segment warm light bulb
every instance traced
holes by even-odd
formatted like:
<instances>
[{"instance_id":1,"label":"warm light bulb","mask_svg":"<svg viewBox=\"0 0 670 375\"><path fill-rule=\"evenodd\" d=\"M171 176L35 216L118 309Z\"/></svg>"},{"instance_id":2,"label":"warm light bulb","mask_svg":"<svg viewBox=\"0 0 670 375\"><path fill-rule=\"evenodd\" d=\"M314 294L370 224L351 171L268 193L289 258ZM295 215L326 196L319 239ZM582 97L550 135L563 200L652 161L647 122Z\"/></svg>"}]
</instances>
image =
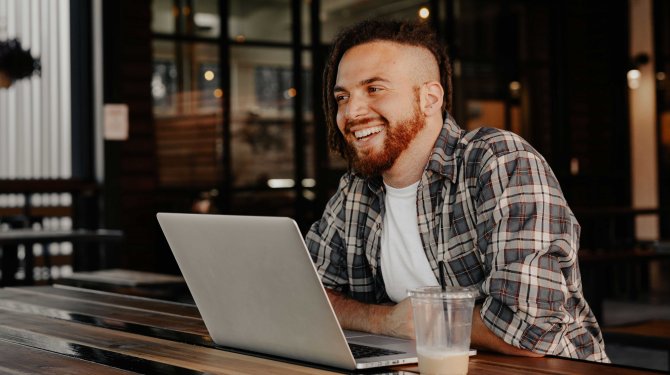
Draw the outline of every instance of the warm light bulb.
<instances>
[{"instance_id":1,"label":"warm light bulb","mask_svg":"<svg viewBox=\"0 0 670 375\"><path fill-rule=\"evenodd\" d=\"M427 7L424 7L420 8L418 13L420 18L425 19L426 19L429 17L430 13L429 9Z\"/></svg>"},{"instance_id":2,"label":"warm light bulb","mask_svg":"<svg viewBox=\"0 0 670 375\"><path fill-rule=\"evenodd\" d=\"M628 87L631 89L638 89L640 86L640 82L641 72L637 69L632 69L628 71L627 76Z\"/></svg>"},{"instance_id":3,"label":"warm light bulb","mask_svg":"<svg viewBox=\"0 0 670 375\"><path fill-rule=\"evenodd\" d=\"M209 70L204 73L204 78L208 81L209 81L213 80L215 75L214 74L211 70Z\"/></svg>"}]
</instances>

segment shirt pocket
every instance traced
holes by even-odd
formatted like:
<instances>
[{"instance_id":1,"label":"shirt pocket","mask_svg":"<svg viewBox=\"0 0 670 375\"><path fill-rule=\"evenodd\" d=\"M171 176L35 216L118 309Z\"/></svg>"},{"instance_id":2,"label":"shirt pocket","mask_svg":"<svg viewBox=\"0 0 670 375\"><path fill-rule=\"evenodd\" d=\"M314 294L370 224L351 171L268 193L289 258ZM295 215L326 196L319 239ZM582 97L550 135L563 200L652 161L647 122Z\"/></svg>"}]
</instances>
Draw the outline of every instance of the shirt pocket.
<instances>
[{"instance_id":1,"label":"shirt pocket","mask_svg":"<svg viewBox=\"0 0 670 375\"><path fill-rule=\"evenodd\" d=\"M485 278L485 270L482 261L481 254L474 239L468 235L463 234L450 237L449 246L445 251L443 259L448 269L448 277L453 285L468 286L481 284Z\"/></svg>"}]
</instances>

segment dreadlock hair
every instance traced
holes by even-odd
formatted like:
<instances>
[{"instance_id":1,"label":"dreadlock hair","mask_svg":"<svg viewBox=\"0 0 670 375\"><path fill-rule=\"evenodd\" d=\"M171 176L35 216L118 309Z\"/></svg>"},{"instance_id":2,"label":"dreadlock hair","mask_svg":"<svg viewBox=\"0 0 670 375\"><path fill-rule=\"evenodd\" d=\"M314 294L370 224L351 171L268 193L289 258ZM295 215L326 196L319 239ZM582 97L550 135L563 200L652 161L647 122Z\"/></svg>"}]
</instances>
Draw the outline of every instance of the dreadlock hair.
<instances>
[{"instance_id":1,"label":"dreadlock hair","mask_svg":"<svg viewBox=\"0 0 670 375\"><path fill-rule=\"evenodd\" d=\"M358 23L340 32L335 38L327 64L324 72L323 103L328 131L328 144L331 149L347 159L345 141L336 124L337 105L333 93L334 86L338 72L338 67L341 59L348 50L358 45L376 41L387 41L410 46L422 47L430 51L437 61L440 77L440 82L444 90L444 98L442 106L442 112L451 111L451 98L452 94L451 77L451 68L446 49L439 43L435 34L429 27L421 23L393 20L369 19Z\"/></svg>"},{"instance_id":2,"label":"dreadlock hair","mask_svg":"<svg viewBox=\"0 0 670 375\"><path fill-rule=\"evenodd\" d=\"M39 74L40 70L40 65L39 60L33 58L30 52L30 49L26 50L23 49L20 42L16 39L13 39L5 41L0 41L0 70L7 74L12 81L28 77L35 73Z\"/></svg>"}]
</instances>

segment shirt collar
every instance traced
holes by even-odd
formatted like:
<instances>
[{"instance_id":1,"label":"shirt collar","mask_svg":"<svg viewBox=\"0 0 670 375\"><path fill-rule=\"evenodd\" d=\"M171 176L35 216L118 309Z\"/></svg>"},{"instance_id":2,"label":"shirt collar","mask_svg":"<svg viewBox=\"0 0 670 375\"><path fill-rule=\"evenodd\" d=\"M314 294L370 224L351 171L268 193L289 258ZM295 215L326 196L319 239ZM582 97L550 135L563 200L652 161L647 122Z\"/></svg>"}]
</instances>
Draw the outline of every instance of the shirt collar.
<instances>
[{"instance_id":1,"label":"shirt collar","mask_svg":"<svg viewBox=\"0 0 670 375\"><path fill-rule=\"evenodd\" d=\"M456 180L457 166L457 155L456 150L459 142L466 130L461 129L456 123L453 117L448 112L443 126L434 146L432 153L425 169L443 175L452 182Z\"/></svg>"}]
</instances>

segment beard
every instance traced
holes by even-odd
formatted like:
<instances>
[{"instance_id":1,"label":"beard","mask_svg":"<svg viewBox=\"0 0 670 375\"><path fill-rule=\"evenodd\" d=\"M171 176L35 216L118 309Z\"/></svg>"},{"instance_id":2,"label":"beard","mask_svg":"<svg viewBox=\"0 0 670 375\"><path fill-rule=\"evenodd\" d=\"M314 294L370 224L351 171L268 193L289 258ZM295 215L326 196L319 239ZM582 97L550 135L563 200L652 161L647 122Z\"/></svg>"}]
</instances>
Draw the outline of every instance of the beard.
<instances>
[{"instance_id":1,"label":"beard","mask_svg":"<svg viewBox=\"0 0 670 375\"><path fill-rule=\"evenodd\" d=\"M385 137L382 149L378 150L371 148L364 150L359 150L349 142L346 142L346 150L347 158L350 162L353 169L364 176L369 177L380 175L393 166L397 159L408 147L411 142L416 136L425 126L425 115L420 111L418 97L414 102L412 115L407 119L398 121L392 127L388 120L381 115L379 119L384 123ZM354 122L347 127L353 126Z\"/></svg>"}]
</instances>

